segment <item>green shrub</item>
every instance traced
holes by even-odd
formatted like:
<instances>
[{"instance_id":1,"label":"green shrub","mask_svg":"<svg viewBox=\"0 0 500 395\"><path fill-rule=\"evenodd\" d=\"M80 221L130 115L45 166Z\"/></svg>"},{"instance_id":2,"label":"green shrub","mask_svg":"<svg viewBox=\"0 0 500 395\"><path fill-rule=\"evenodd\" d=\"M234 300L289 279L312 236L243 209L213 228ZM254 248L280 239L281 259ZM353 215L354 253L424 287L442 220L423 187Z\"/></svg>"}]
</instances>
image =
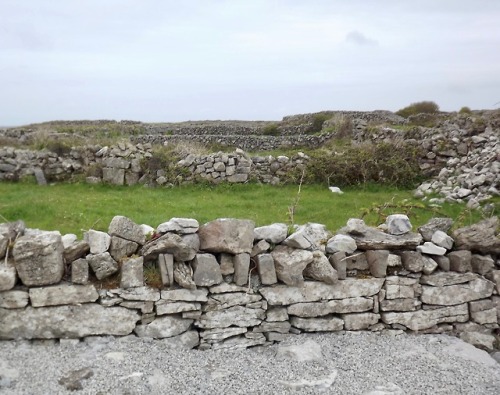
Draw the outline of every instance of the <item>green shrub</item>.
<instances>
[{"instance_id":1,"label":"green shrub","mask_svg":"<svg viewBox=\"0 0 500 395\"><path fill-rule=\"evenodd\" d=\"M263 130L263 135L272 136L277 136L279 135L279 131L278 126L276 123L272 123L265 126Z\"/></svg>"},{"instance_id":2,"label":"green shrub","mask_svg":"<svg viewBox=\"0 0 500 395\"><path fill-rule=\"evenodd\" d=\"M420 102L413 103L408 106L397 111L396 114L405 118L407 118L410 116L424 113L425 114L436 114L439 110L439 106L435 102L431 101L422 101Z\"/></svg>"},{"instance_id":3,"label":"green shrub","mask_svg":"<svg viewBox=\"0 0 500 395\"><path fill-rule=\"evenodd\" d=\"M341 187L371 183L377 183L401 187L414 187L423 177L419 165L420 152L415 146L402 143L397 144L389 143L381 143L377 144L367 144L345 147L342 152L333 152L317 151L310 154L311 158L307 166L306 182L318 182Z\"/></svg>"},{"instance_id":4,"label":"green shrub","mask_svg":"<svg viewBox=\"0 0 500 395\"><path fill-rule=\"evenodd\" d=\"M69 154L71 151L71 146L67 143L63 141L59 140L50 140L45 144L45 148L50 151L54 153L58 156L63 156Z\"/></svg>"},{"instance_id":5,"label":"green shrub","mask_svg":"<svg viewBox=\"0 0 500 395\"><path fill-rule=\"evenodd\" d=\"M471 114L472 112L470 108L466 106L462 107L459 111L459 114Z\"/></svg>"},{"instance_id":6,"label":"green shrub","mask_svg":"<svg viewBox=\"0 0 500 395\"><path fill-rule=\"evenodd\" d=\"M307 131L308 134L316 134L320 133L323 127L324 122L331 118L331 116L321 113L319 113L314 115L311 125Z\"/></svg>"}]
</instances>

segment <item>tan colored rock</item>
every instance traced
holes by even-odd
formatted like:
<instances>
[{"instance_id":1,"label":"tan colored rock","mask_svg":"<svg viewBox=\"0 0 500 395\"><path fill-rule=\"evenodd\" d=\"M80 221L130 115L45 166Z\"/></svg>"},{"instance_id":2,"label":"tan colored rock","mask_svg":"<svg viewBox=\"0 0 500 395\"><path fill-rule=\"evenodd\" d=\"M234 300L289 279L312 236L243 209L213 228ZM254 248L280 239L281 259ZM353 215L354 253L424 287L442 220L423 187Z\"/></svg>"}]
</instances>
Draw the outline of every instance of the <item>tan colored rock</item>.
<instances>
[{"instance_id":1,"label":"tan colored rock","mask_svg":"<svg viewBox=\"0 0 500 395\"><path fill-rule=\"evenodd\" d=\"M83 285L62 284L54 286L31 288L29 290L29 295L32 307L40 307L62 305L70 305L93 302L97 300L99 296L96 289L93 285Z\"/></svg>"},{"instance_id":2,"label":"tan colored rock","mask_svg":"<svg viewBox=\"0 0 500 395\"><path fill-rule=\"evenodd\" d=\"M471 301L487 298L491 296L493 292L494 284L490 281L478 276L477 278L467 283L440 287L427 286L427 285L422 286L422 292L421 299L423 303L448 306L452 305L456 305Z\"/></svg>"},{"instance_id":3,"label":"tan colored rock","mask_svg":"<svg viewBox=\"0 0 500 395\"><path fill-rule=\"evenodd\" d=\"M254 222L249 220L229 219L217 219L201 226L198 232L200 239L200 250L219 253L224 252L234 254L247 253L251 253L254 239Z\"/></svg>"},{"instance_id":4,"label":"tan colored rock","mask_svg":"<svg viewBox=\"0 0 500 395\"><path fill-rule=\"evenodd\" d=\"M303 272L303 275L309 278L329 284L335 284L338 280L338 276L337 271L333 268L328 259L321 251L317 250L313 252L313 261L307 265Z\"/></svg>"},{"instance_id":5,"label":"tan colored rock","mask_svg":"<svg viewBox=\"0 0 500 395\"><path fill-rule=\"evenodd\" d=\"M157 318L149 324L145 325L138 325L134 331L138 337L163 338L167 338L179 335L190 329L193 320L180 318L175 316L163 316Z\"/></svg>"},{"instance_id":6,"label":"tan colored rock","mask_svg":"<svg viewBox=\"0 0 500 395\"><path fill-rule=\"evenodd\" d=\"M312 252L293 248L282 245L279 245L270 253L274 261L277 278L281 281L290 286L299 286L304 283L303 272L307 265L312 262L314 258Z\"/></svg>"},{"instance_id":7,"label":"tan colored rock","mask_svg":"<svg viewBox=\"0 0 500 395\"><path fill-rule=\"evenodd\" d=\"M290 322L293 327L300 329L307 332L330 331L338 331L343 329L344 325L344 321L337 317L313 318L309 318L291 317Z\"/></svg>"}]
</instances>

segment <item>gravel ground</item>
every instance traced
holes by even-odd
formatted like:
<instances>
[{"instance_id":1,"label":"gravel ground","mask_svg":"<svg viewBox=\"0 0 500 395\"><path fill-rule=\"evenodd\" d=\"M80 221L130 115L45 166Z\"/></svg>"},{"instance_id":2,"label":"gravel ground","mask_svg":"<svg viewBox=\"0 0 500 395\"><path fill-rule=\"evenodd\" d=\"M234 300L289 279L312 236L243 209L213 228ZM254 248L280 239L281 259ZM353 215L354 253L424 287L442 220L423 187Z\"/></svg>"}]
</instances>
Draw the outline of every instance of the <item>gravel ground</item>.
<instances>
[{"instance_id":1,"label":"gravel ground","mask_svg":"<svg viewBox=\"0 0 500 395\"><path fill-rule=\"evenodd\" d=\"M500 365L486 353L455 338L442 335L400 335L363 332L344 332L340 333L291 335L283 342L276 345L236 351L221 351L173 350L162 340L142 339L133 337L115 338L92 338L74 345L46 342L0 341L0 394L7 394L223 394L279 394L294 393L369 394L374 395L393 394L500 394ZM59 383L60 379L77 370L87 368L79 373L91 376L80 380L82 389L73 393ZM302 357L310 356L313 360L301 361L282 351L293 345L300 345Z\"/></svg>"}]
</instances>

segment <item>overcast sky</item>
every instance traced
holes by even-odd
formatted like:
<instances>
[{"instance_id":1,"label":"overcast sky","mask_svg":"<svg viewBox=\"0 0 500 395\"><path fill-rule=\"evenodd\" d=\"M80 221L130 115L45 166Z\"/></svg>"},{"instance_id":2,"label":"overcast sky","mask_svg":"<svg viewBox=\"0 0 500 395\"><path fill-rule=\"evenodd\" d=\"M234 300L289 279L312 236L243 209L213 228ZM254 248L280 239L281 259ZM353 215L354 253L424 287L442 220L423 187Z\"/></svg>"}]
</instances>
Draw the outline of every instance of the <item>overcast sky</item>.
<instances>
[{"instance_id":1,"label":"overcast sky","mask_svg":"<svg viewBox=\"0 0 500 395\"><path fill-rule=\"evenodd\" d=\"M366 110L385 109L395 111L415 101L434 100L444 111L454 111L463 106L479 109L500 107L500 51L500 0L342 0L84 0L0 0L0 125L8 126L59 119L124 119L146 121L169 121L221 119L278 120L285 115L326 110Z\"/></svg>"}]
</instances>

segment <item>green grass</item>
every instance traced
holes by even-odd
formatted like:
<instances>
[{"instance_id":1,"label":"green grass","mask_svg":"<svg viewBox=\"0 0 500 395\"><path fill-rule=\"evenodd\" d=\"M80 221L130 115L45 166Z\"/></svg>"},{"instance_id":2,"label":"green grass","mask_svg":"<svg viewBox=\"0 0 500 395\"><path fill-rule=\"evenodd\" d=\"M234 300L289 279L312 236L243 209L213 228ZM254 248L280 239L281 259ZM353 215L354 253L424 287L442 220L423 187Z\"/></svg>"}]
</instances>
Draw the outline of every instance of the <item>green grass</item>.
<instances>
[{"instance_id":1,"label":"green grass","mask_svg":"<svg viewBox=\"0 0 500 395\"><path fill-rule=\"evenodd\" d=\"M107 230L110 220L116 215L124 215L139 223L145 223L155 227L173 217L185 217L196 218L201 224L217 218L229 217L255 220L257 226L278 222L291 223L288 210L297 196L298 187L293 185L275 187L257 184L206 186L185 186L168 189L164 188L149 189L142 186L126 187L80 184L58 184L46 186L39 186L32 183L0 183L0 222L23 219L28 227L72 233L82 236L82 231L89 229ZM361 216L364 209L390 202L399 207L384 212L405 212L399 204L404 199L409 199L409 203L419 205L420 201L411 198L411 191L384 187L371 186L345 189L343 195L332 194L326 187L318 185L303 185L294 219L294 223L318 222L326 225L329 230L334 231L343 226L349 218ZM448 205L441 209L439 215L424 209L417 209L409 216L414 226L419 226L433 216L446 215L454 218L461 217L465 224L480 219L477 213L464 215L464 205ZM377 225L381 219L374 212L365 218L368 224Z\"/></svg>"}]
</instances>

